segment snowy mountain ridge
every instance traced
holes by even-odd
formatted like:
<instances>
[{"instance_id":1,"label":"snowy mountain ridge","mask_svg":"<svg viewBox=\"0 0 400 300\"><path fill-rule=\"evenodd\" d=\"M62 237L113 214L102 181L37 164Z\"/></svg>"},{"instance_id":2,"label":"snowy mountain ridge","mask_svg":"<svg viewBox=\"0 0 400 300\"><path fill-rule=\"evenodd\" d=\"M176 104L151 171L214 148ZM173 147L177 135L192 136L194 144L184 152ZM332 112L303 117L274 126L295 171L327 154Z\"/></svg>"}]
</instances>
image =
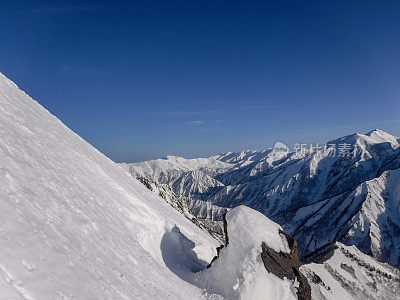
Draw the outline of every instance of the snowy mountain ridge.
<instances>
[{"instance_id":1,"label":"snowy mountain ridge","mask_svg":"<svg viewBox=\"0 0 400 300\"><path fill-rule=\"evenodd\" d=\"M209 171L211 166L198 171L205 174L200 177L188 176L187 172L171 168L160 173L155 178L149 170L148 178L157 183L159 178L163 178L163 184L169 185L177 197L189 197L195 201L200 201L221 207L234 207L242 203L259 211L279 224L299 241L300 253L303 258L337 241L350 245L355 245L365 253L400 266L400 249L398 241L400 225L399 196L398 187L400 183L399 171L400 165L400 154L399 139L380 130L374 130L365 134L354 134L327 142L333 147L344 143L352 145L352 152L347 158L337 155L333 156L332 152L320 150L314 152L290 153L285 157L275 156L272 149L261 151L246 151L235 153L230 152L212 157L225 163L229 163L232 167L226 170L218 169ZM128 164L130 172L135 176L143 163ZM174 173L174 179L170 180L170 173ZM206 176L212 177L215 181L208 178L203 181ZM201 190L193 187L202 186Z\"/></svg>"}]
</instances>

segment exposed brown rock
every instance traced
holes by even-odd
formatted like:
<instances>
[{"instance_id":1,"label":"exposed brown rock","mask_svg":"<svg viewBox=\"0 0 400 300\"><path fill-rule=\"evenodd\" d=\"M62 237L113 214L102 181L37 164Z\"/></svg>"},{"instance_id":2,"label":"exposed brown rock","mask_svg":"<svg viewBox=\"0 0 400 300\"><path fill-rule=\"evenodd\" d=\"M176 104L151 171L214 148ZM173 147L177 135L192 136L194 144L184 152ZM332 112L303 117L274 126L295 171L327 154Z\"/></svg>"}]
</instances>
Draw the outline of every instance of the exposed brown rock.
<instances>
[{"instance_id":1,"label":"exposed brown rock","mask_svg":"<svg viewBox=\"0 0 400 300\"><path fill-rule=\"evenodd\" d=\"M306 277L300 272L299 268L301 265L298 254L298 247L297 243L292 236L283 231L280 231L280 234L285 236L287 240L290 249L290 253L278 252L269 247L264 243L261 244L262 250L261 257L263 261L265 267L267 271L272 273L282 279L286 277L292 280L296 279L299 283L299 287L297 287L297 293L298 299L303 300L311 300L311 288Z\"/></svg>"}]
</instances>

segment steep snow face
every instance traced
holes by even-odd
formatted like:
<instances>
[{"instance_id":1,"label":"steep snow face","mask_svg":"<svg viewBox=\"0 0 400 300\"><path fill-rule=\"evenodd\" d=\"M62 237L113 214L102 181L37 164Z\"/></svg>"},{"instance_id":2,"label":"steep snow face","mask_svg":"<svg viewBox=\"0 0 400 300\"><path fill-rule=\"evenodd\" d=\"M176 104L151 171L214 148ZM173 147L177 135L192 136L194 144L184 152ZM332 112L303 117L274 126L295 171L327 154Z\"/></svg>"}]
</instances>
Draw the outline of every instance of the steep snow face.
<instances>
[{"instance_id":1,"label":"steep snow face","mask_svg":"<svg viewBox=\"0 0 400 300\"><path fill-rule=\"evenodd\" d=\"M210 268L198 274L198 282L204 281L206 289L222 296L227 299L297 299L295 286L294 282L286 278L282 280L274 274L268 272L265 268L261 258L261 245L264 243L275 251L289 253L290 250L285 236L279 233L281 227L268 219L260 213L245 206L239 206L227 213L226 217L229 240L229 244L221 250L219 257L213 262Z\"/></svg>"},{"instance_id":2,"label":"steep snow face","mask_svg":"<svg viewBox=\"0 0 400 300\"><path fill-rule=\"evenodd\" d=\"M79 137L2 75L0 75L0 288L2 299L51 299L64 298L97 299L176 299L201 298L202 291L176 275L169 265L171 258L168 241L179 233L192 259L198 259L199 264L193 264L201 267L201 261L209 262L215 254L214 249L218 244L213 238L181 215L162 199L148 190L130 175Z\"/></svg>"},{"instance_id":3,"label":"steep snow face","mask_svg":"<svg viewBox=\"0 0 400 300\"><path fill-rule=\"evenodd\" d=\"M336 243L333 248L320 263L310 263L301 267L301 272L307 276L312 287L312 298L315 299L382 299L398 299L400 290L400 270L386 263L381 263L359 251L355 246L346 246L340 243Z\"/></svg>"}]
</instances>

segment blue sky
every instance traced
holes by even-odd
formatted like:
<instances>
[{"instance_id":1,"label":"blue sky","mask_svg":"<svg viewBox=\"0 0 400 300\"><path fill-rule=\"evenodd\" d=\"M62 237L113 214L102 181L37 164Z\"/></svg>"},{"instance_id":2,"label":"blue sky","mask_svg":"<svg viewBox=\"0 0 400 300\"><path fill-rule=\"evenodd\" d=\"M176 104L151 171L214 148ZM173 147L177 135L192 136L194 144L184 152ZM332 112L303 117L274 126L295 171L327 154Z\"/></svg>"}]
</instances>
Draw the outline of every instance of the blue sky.
<instances>
[{"instance_id":1,"label":"blue sky","mask_svg":"<svg viewBox=\"0 0 400 300\"><path fill-rule=\"evenodd\" d=\"M379 128L400 136L400 5L397 1L128 1L0 1L0 71L10 78L68 126L115 161L137 161L169 155L178 155L186 157L205 156L232 150L261 149L272 146L278 140L289 144L298 143L324 142L343 135Z\"/></svg>"}]
</instances>

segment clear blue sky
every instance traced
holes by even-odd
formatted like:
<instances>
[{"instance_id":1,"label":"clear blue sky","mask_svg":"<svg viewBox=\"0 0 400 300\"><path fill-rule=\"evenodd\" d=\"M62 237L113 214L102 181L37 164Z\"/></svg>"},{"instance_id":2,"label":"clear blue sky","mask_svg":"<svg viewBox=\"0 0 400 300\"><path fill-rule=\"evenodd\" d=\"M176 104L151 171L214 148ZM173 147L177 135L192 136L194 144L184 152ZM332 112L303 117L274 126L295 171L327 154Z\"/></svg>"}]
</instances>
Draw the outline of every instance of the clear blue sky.
<instances>
[{"instance_id":1,"label":"clear blue sky","mask_svg":"<svg viewBox=\"0 0 400 300\"><path fill-rule=\"evenodd\" d=\"M0 1L0 71L10 78L68 126L115 161L137 161L169 155L179 155L187 157L204 156L231 150L267 148L278 140L291 144L297 143L323 142L346 134L379 128L400 136L400 1L178 1Z\"/></svg>"}]
</instances>

